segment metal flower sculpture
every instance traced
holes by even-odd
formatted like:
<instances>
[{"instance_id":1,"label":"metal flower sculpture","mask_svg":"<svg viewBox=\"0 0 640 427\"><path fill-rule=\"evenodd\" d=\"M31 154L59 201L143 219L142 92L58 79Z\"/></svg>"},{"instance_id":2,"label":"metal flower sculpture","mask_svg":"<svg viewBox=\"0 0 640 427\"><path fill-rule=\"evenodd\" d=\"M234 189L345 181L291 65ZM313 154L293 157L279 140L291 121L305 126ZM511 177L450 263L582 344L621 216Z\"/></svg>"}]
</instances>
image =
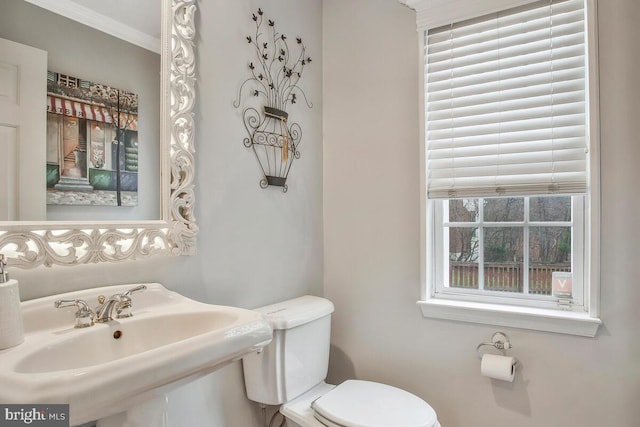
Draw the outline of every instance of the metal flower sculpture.
<instances>
[{"instance_id":1,"label":"metal flower sculpture","mask_svg":"<svg viewBox=\"0 0 640 427\"><path fill-rule=\"evenodd\" d=\"M286 111L287 107L298 102L300 95L310 109L312 105L299 84L305 68L311 64L312 60L307 54L305 45L300 37L296 38L296 54L289 48L287 36L276 31L274 20L264 18L264 12L259 8L257 12L252 14L252 19L256 25L255 34L246 37L246 41L255 49L256 59L248 64L250 77L245 80L240 87L234 107L241 107L240 99L245 92L263 102L261 110L251 107L244 108L243 121L249 136L243 140L245 147L253 149L263 174L260 185L263 189L269 186L280 186L285 193L288 188L286 181L294 159L298 159L300 155L298 148L302 138L302 130L297 123L289 121L289 115Z\"/></svg>"}]
</instances>

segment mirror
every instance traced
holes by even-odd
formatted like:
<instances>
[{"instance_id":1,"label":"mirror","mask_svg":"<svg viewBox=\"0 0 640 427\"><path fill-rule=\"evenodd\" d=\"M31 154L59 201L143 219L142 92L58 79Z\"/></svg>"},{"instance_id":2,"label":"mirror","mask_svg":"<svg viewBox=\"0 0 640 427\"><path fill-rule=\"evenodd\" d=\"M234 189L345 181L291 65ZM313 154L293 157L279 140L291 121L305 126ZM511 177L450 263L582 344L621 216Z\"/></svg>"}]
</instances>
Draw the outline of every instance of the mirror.
<instances>
[{"instance_id":1,"label":"mirror","mask_svg":"<svg viewBox=\"0 0 640 427\"><path fill-rule=\"evenodd\" d=\"M15 62L19 67L15 74L15 91L22 94L16 103L17 117L11 117L10 102L0 108L0 123L19 129L13 138L5 138L0 155L10 159L7 147L16 146L17 158L13 162L17 178L12 181L10 173L0 185L7 197L0 198L0 221L68 221L143 220L160 219L160 145L160 72L161 0L115 0L107 3L99 0L21 0L3 4L0 17L0 61L11 66ZM0 89L0 99L6 89Z\"/></svg>"},{"instance_id":2,"label":"mirror","mask_svg":"<svg viewBox=\"0 0 640 427\"><path fill-rule=\"evenodd\" d=\"M154 219L131 219L121 214L115 217L81 220L63 215L64 221L10 221L0 222L0 252L8 257L9 265L25 268L32 268L37 266L68 265L135 259L155 254L183 255L194 253L197 227L193 214L194 206L193 180L194 176L193 105L195 97L195 58L193 48L195 34L194 17L196 10L195 0L155 0L162 4L161 20L160 65L160 94L157 105L150 106L158 112L159 152L155 155L160 165L151 180L159 184L159 202L160 208ZM45 0L29 0L35 2Z\"/></svg>"}]
</instances>

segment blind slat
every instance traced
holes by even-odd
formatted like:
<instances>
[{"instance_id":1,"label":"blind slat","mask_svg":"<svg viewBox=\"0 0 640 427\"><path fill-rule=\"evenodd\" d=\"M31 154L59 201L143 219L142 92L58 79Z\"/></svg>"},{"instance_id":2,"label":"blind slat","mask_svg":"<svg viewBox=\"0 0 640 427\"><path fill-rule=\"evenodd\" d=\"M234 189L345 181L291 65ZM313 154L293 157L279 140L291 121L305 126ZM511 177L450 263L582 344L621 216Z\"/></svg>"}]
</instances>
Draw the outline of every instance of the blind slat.
<instances>
[{"instance_id":1,"label":"blind slat","mask_svg":"<svg viewBox=\"0 0 640 427\"><path fill-rule=\"evenodd\" d=\"M456 138L455 142L450 138L445 138L441 140L430 140L429 143L434 149L441 148L446 148L453 152L456 147L466 147L479 145L496 144L504 144L516 142L541 140L550 139L557 140L563 138L581 137L584 140L586 126L582 124L581 125L561 127L552 129L537 129L518 132L477 135Z\"/></svg>"},{"instance_id":2,"label":"blind slat","mask_svg":"<svg viewBox=\"0 0 640 427\"><path fill-rule=\"evenodd\" d=\"M545 73L528 75L502 79L496 82L488 82L447 89L443 89L430 91L428 101L436 101L446 99L453 99L476 95L500 93L511 90L517 91L522 89L540 85L551 85L563 82L580 80L584 78L584 70L577 68L572 69L555 71L551 70ZM554 87L550 87L547 93L552 93Z\"/></svg>"},{"instance_id":3,"label":"blind slat","mask_svg":"<svg viewBox=\"0 0 640 427\"><path fill-rule=\"evenodd\" d=\"M467 36L471 35L471 40L475 39L485 31L495 27L495 21L500 18L505 25L524 24L542 18L547 20L552 10L557 20L564 15L577 12L583 15L583 5L576 2L572 2L556 1L549 10L549 1L545 0L519 8L515 8L469 20L447 25L438 28L430 29L428 36L436 42L449 39L452 31L456 34L456 39L462 41L467 40Z\"/></svg>"},{"instance_id":4,"label":"blind slat","mask_svg":"<svg viewBox=\"0 0 640 427\"><path fill-rule=\"evenodd\" d=\"M584 114L572 114L560 116L553 116L551 113L549 116L540 118L532 118L523 120L505 121L501 121L469 127L458 127L449 129L437 130L428 130L428 137L436 139L442 139L447 138L451 139L453 143L456 138L463 137L471 137L475 135L511 133L544 129L552 129L556 127L574 126L584 124Z\"/></svg>"},{"instance_id":5,"label":"blind slat","mask_svg":"<svg viewBox=\"0 0 640 427\"><path fill-rule=\"evenodd\" d=\"M464 147L457 147L453 155L450 149L433 149L429 151L429 160L453 158L460 158L489 155L499 153L500 145L507 144L511 145L507 149L508 153L533 152L539 151L548 152L555 148L564 150L573 149L579 149L584 151L584 137L570 137L568 138L513 142L500 144L496 143L492 144L476 145Z\"/></svg>"},{"instance_id":6,"label":"blind slat","mask_svg":"<svg viewBox=\"0 0 640 427\"><path fill-rule=\"evenodd\" d=\"M542 164L546 164L553 169L555 162L569 162L580 161L584 155L584 148L575 148L573 149L565 149L556 152L546 151L539 151L521 152L505 154L494 154L481 156L439 159L430 159L432 173L442 169L448 174L454 166L457 173L468 169L473 170L476 168L484 168L486 164L490 163L496 167L509 165L514 167L521 165L524 170L531 164L536 164L536 168L541 167ZM450 175L453 176L461 176L459 175ZM460 175L464 176L464 172Z\"/></svg>"},{"instance_id":7,"label":"blind slat","mask_svg":"<svg viewBox=\"0 0 640 427\"><path fill-rule=\"evenodd\" d=\"M475 105L459 106L453 111L433 111L429 113L428 119L431 123L440 120L494 113L501 103L504 109L515 111L515 110L530 109L550 105L547 94L540 96L521 97L509 100L499 100L495 102ZM584 102L584 92L570 91L572 92L554 93L554 101L556 105L568 103Z\"/></svg>"},{"instance_id":8,"label":"blind slat","mask_svg":"<svg viewBox=\"0 0 640 427\"><path fill-rule=\"evenodd\" d=\"M434 65L427 65L428 76L426 81L430 83L443 80L476 74L490 72L497 70L506 70L513 67L525 66L529 64L534 64L546 61L555 61L559 59L575 57L584 57L584 49L583 45L574 45L576 46L557 47L551 51L547 50L543 50L513 57L508 57L467 64L456 68L452 68L445 63L441 64L445 66L440 69Z\"/></svg>"},{"instance_id":9,"label":"blind slat","mask_svg":"<svg viewBox=\"0 0 640 427\"><path fill-rule=\"evenodd\" d=\"M501 27L494 30L489 34L484 35L484 41L469 45L457 47L450 43L442 43L442 46L434 46L429 48L429 64L435 63L443 61L496 51L507 47L518 46L528 47L551 42L557 46L572 44L572 42L577 36L581 35L584 24L584 20L580 20L563 25L554 28L550 38L548 26L534 31L527 28L518 27L513 29L513 34L507 36Z\"/></svg>"},{"instance_id":10,"label":"blind slat","mask_svg":"<svg viewBox=\"0 0 640 427\"><path fill-rule=\"evenodd\" d=\"M585 109L585 105L583 101L574 103L558 104L552 109L547 106L516 110L512 110L507 114L500 112L492 112L481 115L467 116L455 118L444 118L440 120L430 120L429 131L442 130L449 130L472 127L475 132L477 126L488 126L496 123L515 122L522 123L527 120L548 118L548 119L572 115L584 115Z\"/></svg>"},{"instance_id":11,"label":"blind slat","mask_svg":"<svg viewBox=\"0 0 640 427\"><path fill-rule=\"evenodd\" d=\"M563 48L569 51L573 48L579 48L583 46L583 39L580 34L555 38L553 45L550 38L536 41L524 44L503 46L497 44L485 50L480 50L471 54L462 56L453 56L437 61L432 61L428 62L428 68L433 72L444 70L454 70L484 63L491 62L498 63L498 66L502 67L502 61L508 58L513 61L520 60L517 65L523 65L523 59L527 59L526 55L543 52L549 57L552 51L558 52L563 58L567 54L561 50Z\"/></svg>"},{"instance_id":12,"label":"blind slat","mask_svg":"<svg viewBox=\"0 0 640 427\"><path fill-rule=\"evenodd\" d=\"M501 78L511 78L530 75L548 73L552 71L557 71L575 69L582 69L584 62L584 56L573 56L571 57L559 58L555 60L541 61L534 63L507 68L499 68L481 73L451 77L446 79L438 80L433 79L428 82L431 91L449 90L452 86L460 88L467 86L493 82Z\"/></svg>"},{"instance_id":13,"label":"blind slat","mask_svg":"<svg viewBox=\"0 0 640 427\"><path fill-rule=\"evenodd\" d=\"M461 94L457 97L443 97L441 93L427 94L427 100L429 112L434 111L443 111L448 107L452 105L458 107L474 106L491 103L497 103L525 98L530 98L555 94L570 93L581 94L584 98L584 79L579 79L549 84L545 83L540 85L520 87L491 93Z\"/></svg>"}]
</instances>

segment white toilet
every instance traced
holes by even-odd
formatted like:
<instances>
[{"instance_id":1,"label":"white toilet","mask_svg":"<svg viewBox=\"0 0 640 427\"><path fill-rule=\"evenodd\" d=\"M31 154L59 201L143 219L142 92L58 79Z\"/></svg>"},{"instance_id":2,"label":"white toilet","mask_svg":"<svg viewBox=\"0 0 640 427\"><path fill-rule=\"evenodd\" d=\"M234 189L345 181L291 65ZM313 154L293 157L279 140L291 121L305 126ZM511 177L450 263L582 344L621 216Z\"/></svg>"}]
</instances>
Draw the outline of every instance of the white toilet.
<instances>
[{"instance_id":1,"label":"white toilet","mask_svg":"<svg viewBox=\"0 0 640 427\"><path fill-rule=\"evenodd\" d=\"M410 393L394 387L369 381L349 380L336 386L325 383L329 358L331 313L335 310L330 300L312 296L304 296L257 309L267 320L274 331L273 340L262 352L246 356L243 360L244 375L247 395L250 400L268 405L281 405L280 411L287 419L289 427L440 427L435 411L425 401Z\"/></svg>"}]
</instances>

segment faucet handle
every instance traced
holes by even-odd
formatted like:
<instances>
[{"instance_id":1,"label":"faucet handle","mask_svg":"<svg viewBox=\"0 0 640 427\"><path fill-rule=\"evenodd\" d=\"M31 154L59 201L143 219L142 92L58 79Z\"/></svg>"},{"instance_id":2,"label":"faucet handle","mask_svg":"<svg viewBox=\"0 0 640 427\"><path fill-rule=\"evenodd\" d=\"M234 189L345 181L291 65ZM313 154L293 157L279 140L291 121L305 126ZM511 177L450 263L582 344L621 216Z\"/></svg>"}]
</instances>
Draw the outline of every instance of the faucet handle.
<instances>
[{"instance_id":1,"label":"faucet handle","mask_svg":"<svg viewBox=\"0 0 640 427\"><path fill-rule=\"evenodd\" d=\"M147 286L145 285L141 285L137 286L128 290L121 294L121 296L126 297L128 297L134 293L141 292L147 289Z\"/></svg>"},{"instance_id":2,"label":"faucet handle","mask_svg":"<svg viewBox=\"0 0 640 427\"><path fill-rule=\"evenodd\" d=\"M94 315L93 311L89 307L89 306L85 301L77 299L72 300L58 300L53 303L56 308L63 308L72 306L76 306L78 310L75 314L75 328L82 328L91 326L95 323L93 319Z\"/></svg>"},{"instance_id":3,"label":"faucet handle","mask_svg":"<svg viewBox=\"0 0 640 427\"><path fill-rule=\"evenodd\" d=\"M141 292L147 289L147 285L140 285L135 287L128 290L120 295L120 302L115 306L116 314L116 318L120 319L130 317L134 314L131 313L132 304L131 295L134 293Z\"/></svg>"}]
</instances>

